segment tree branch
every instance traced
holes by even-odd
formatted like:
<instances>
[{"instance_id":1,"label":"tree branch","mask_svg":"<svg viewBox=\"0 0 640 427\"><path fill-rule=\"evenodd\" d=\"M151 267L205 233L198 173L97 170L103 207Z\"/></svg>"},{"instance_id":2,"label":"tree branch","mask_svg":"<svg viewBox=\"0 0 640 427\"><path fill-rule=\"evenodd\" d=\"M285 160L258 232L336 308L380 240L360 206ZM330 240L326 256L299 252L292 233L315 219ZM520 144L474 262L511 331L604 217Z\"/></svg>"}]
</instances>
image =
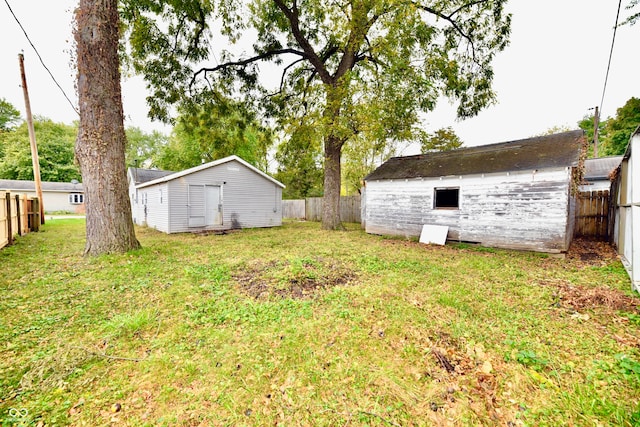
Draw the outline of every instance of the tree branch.
<instances>
[{"instance_id":1,"label":"tree branch","mask_svg":"<svg viewBox=\"0 0 640 427\"><path fill-rule=\"evenodd\" d=\"M268 51L250 58L242 60L226 62L215 67L204 67L195 72L189 84L189 87L193 86L198 76L203 73L205 74L218 71L224 69L234 67L244 67L250 64L276 56L286 54L293 54L298 55L306 59L305 53L291 48L286 48L284 49L279 49Z\"/></svg>"},{"instance_id":2,"label":"tree branch","mask_svg":"<svg viewBox=\"0 0 640 427\"><path fill-rule=\"evenodd\" d=\"M442 12L440 12L430 7L421 5L414 2L413 4L419 9L429 13L447 21L456 31L462 37L467 40L472 50L472 56L475 62L476 59L475 50L475 45L473 40L470 35L464 32L453 17L462 10L469 7L482 3L485 3L489 0L476 0L461 6L448 15Z\"/></svg>"},{"instance_id":3,"label":"tree branch","mask_svg":"<svg viewBox=\"0 0 640 427\"><path fill-rule=\"evenodd\" d=\"M317 71L320 77L325 84L332 84L334 80L326 68L325 64L315 51L308 40L303 34L300 28L299 19L299 11L297 8L297 3L295 0L291 9L287 8L283 1L284 0L274 0L274 2L278 8L282 11L290 23L292 32L294 37L304 52L307 60L312 64Z\"/></svg>"}]
</instances>

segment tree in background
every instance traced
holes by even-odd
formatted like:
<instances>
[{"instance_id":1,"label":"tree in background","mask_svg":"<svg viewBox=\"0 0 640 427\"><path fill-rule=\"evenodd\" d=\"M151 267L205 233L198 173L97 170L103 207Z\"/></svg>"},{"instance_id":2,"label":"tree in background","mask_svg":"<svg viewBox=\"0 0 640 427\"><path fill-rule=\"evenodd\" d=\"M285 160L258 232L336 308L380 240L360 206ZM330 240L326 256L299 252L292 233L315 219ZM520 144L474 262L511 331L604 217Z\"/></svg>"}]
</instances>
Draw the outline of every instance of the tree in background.
<instances>
[{"instance_id":1,"label":"tree in background","mask_svg":"<svg viewBox=\"0 0 640 427\"><path fill-rule=\"evenodd\" d=\"M640 124L640 98L631 97L622 107L617 109L615 117L607 120L605 126L605 134L602 140L603 155L620 155L624 154L632 134Z\"/></svg>"},{"instance_id":2,"label":"tree in background","mask_svg":"<svg viewBox=\"0 0 640 427\"><path fill-rule=\"evenodd\" d=\"M158 161L160 154L166 145L168 140L167 136L158 131L154 131L147 133L137 127L127 127L125 131L127 141L125 157L125 162L128 167L133 167L154 168L158 167Z\"/></svg>"},{"instance_id":3,"label":"tree in background","mask_svg":"<svg viewBox=\"0 0 640 427\"><path fill-rule=\"evenodd\" d=\"M272 134L270 130L260 124L255 115L243 104L218 98L217 102L212 101L183 108L168 143L159 150L157 165L166 170L182 170L232 155L236 155L263 171L267 172L267 152L272 144Z\"/></svg>"},{"instance_id":4,"label":"tree in background","mask_svg":"<svg viewBox=\"0 0 640 427\"><path fill-rule=\"evenodd\" d=\"M77 78L77 88L80 113L78 136L75 150L84 183L86 215L86 236L85 255L97 255L114 252L122 252L141 247L134 232L126 175L125 158L126 141L121 93L118 50L120 25L117 0L81 0L76 10L74 36L76 44Z\"/></svg>"},{"instance_id":5,"label":"tree in background","mask_svg":"<svg viewBox=\"0 0 640 427\"><path fill-rule=\"evenodd\" d=\"M34 120L34 128L37 136L41 178L43 181L60 182L69 182L74 179L81 180L81 176L78 167L74 161L74 146L77 135L77 126L54 122L50 119L36 116ZM28 129L25 121L20 126L9 132L0 132L0 179L34 180Z\"/></svg>"},{"instance_id":6,"label":"tree in background","mask_svg":"<svg viewBox=\"0 0 640 427\"><path fill-rule=\"evenodd\" d=\"M19 123L20 119L20 112L10 103L3 98L0 98L0 132L7 131L11 129Z\"/></svg>"},{"instance_id":7,"label":"tree in background","mask_svg":"<svg viewBox=\"0 0 640 427\"><path fill-rule=\"evenodd\" d=\"M302 126L296 128L288 139L279 144L275 157L278 167L275 177L286 186L283 192L283 199L300 199L308 197L322 197L322 186L323 178L321 144L321 137L314 126Z\"/></svg>"},{"instance_id":8,"label":"tree in background","mask_svg":"<svg viewBox=\"0 0 640 427\"><path fill-rule=\"evenodd\" d=\"M343 2L280 0L224 0L205 2L194 0L159 1L126 0L122 3L122 15L127 22L134 69L143 74L153 93L150 102L152 116L167 120L170 105L193 99L213 87L231 94L241 90L247 99L263 99L268 90L260 85L258 63L272 61L281 67L280 85L268 99L268 111L280 119L279 123L290 134L302 116L306 125L313 124L322 137L324 165L323 229L341 229L339 205L342 149L348 142L356 143L357 134L372 134L375 141L381 139L385 128L387 139L404 139L419 120L419 113L433 110L438 97L443 94L459 102L457 113L462 118L476 115L481 109L494 101L492 61L494 55L507 45L511 18L503 9L506 0L484 0L464 2L449 0L434 3L421 0L347 0ZM223 51L216 66L201 67L201 63L212 59L209 22L218 17L222 23L222 33L234 44L251 28L256 34L253 54L236 56Z\"/></svg>"},{"instance_id":9,"label":"tree in background","mask_svg":"<svg viewBox=\"0 0 640 427\"><path fill-rule=\"evenodd\" d=\"M623 155L625 151L632 133L640 124L640 98L631 97L622 107L617 109L615 117L599 121L598 131L599 135L599 156ZM594 136L594 115L584 117L577 125L585 131L587 141L593 142ZM589 144L588 156L593 158L593 144Z\"/></svg>"},{"instance_id":10,"label":"tree in background","mask_svg":"<svg viewBox=\"0 0 640 427\"><path fill-rule=\"evenodd\" d=\"M433 134L426 133L421 141L421 151L424 153L436 151L447 151L457 149L463 146L463 142L454 131L452 127L447 127L436 130Z\"/></svg>"}]
</instances>

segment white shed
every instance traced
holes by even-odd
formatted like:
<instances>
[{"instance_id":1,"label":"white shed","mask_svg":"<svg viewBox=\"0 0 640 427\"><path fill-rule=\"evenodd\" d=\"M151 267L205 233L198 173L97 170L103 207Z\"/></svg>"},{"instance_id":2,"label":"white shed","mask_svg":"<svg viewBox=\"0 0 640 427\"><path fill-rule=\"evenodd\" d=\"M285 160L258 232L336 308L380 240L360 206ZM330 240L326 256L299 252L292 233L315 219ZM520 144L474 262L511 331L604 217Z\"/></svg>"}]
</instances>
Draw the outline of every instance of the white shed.
<instances>
[{"instance_id":1,"label":"white shed","mask_svg":"<svg viewBox=\"0 0 640 427\"><path fill-rule=\"evenodd\" d=\"M612 189L615 195L615 219L614 240L623 263L631 279L633 288L640 293L640 127L638 127L631 138L618 171L618 175Z\"/></svg>"},{"instance_id":2,"label":"white shed","mask_svg":"<svg viewBox=\"0 0 640 427\"><path fill-rule=\"evenodd\" d=\"M231 156L182 171L176 172L130 168L128 174L133 219L135 224L148 226L167 233L189 232L203 230L223 230L228 229L281 226L282 222L282 194L283 184L236 156Z\"/></svg>"},{"instance_id":3,"label":"white shed","mask_svg":"<svg viewBox=\"0 0 640 427\"><path fill-rule=\"evenodd\" d=\"M575 200L585 146L583 132L580 130L516 141L413 156L392 158L366 177L363 195L363 215L365 229L368 233L419 237L424 225L448 226L448 240L479 243L487 246L549 252L562 252L567 250L572 239L575 225Z\"/></svg>"}]
</instances>

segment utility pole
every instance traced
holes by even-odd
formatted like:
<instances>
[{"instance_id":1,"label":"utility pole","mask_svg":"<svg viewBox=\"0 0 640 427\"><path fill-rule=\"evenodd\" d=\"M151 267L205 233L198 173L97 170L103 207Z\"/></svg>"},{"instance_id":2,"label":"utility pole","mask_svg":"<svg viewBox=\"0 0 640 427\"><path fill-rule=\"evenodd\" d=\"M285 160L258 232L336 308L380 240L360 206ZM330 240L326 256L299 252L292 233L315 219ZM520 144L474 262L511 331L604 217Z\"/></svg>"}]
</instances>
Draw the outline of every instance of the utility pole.
<instances>
[{"instance_id":1,"label":"utility pole","mask_svg":"<svg viewBox=\"0 0 640 427\"><path fill-rule=\"evenodd\" d=\"M598 150L599 130L599 110L598 106L595 106L594 125L594 158L598 158Z\"/></svg>"},{"instance_id":2,"label":"utility pole","mask_svg":"<svg viewBox=\"0 0 640 427\"><path fill-rule=\"evenodd\" d=\"M22 53L18 55L19 59L21 78L24 97L25 102L26 116L31 149L35 188L39 203L40 209L40 224L45 224L44 209L39 162L39 160L32 115L31 110L29 97L24 66L24 56Z\"/></svg>"}]
</instances>

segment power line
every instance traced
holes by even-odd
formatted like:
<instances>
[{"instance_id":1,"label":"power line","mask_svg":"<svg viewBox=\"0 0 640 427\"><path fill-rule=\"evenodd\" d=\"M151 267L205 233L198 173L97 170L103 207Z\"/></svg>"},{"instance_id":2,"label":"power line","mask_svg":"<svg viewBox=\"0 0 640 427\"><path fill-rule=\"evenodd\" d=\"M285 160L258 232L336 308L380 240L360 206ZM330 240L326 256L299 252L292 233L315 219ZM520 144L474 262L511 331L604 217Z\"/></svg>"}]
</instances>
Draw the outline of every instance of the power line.
<instances>
[{"instance_id":1,"label":"power line","mask_svg":"<svg viewBox=\"0 0 640 427\"><path fill-rule=\"evenodd\" d=\"M607 69L603 88L602 95L600 105L600 111L602 114L602 108L606 90L608 79L612 57L614 47L620 12L621 8L621 4L622 0L619 1L614 29L611 46Z\"/></svg>"},{"instance_id":2,"label":"power line","mask_svg":"<svg viewBox=\"0 0 640 427\"><path fill-rule=\"evenodd\" d=\"M79 113L75 106L65 92L43 60L37 49L29 37L26 31L21 23L13 11L10 5L7 0L4 0L11 14L21 29L25 36L27 40L35 52L40 61L42 65L48 73L56 85L60 90L70 105L73 110L79 115Z\"/></svg>"}]
</instances>

